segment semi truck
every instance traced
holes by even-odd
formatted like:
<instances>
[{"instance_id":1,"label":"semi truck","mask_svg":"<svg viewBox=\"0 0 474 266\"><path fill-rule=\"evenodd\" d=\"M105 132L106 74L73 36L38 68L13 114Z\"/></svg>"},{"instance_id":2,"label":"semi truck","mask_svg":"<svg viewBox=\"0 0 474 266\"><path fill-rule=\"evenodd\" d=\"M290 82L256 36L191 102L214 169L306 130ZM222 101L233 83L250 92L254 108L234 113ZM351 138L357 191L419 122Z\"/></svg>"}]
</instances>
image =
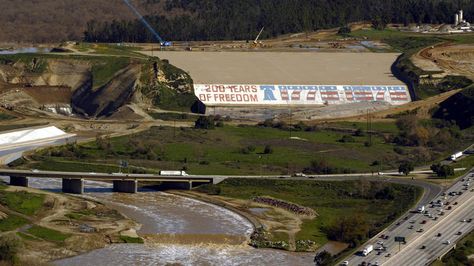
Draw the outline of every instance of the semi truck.
<instances>
[{"instance_id":1,"label":"semi truck","mask_svg":"<svg viewBox=\"0 0 474 266\"><path fill-rule=\"evenodd\" d=\"M374 248L373 245L369 245L367 246L363 249L362 254L364 256L366 256L373 251Z\"/></svg>"},{"instance_id":2,"label":"semi truck","mask_svg":"<svg viewBox=\"0 0 474 266\"><path fill-rule=\"evenodd\" d=\"M458 152L456 153L451 155L450 157L451 161L454 161L459 158L463 155L463 152Z\"/></svg>"},{"instance_id":3,"label":"semi truck","mask_svg":"<svg viewBox=\"0 0 474 266\"><path fill-rule=\"evenodd\" d=\"M163 171L160 171L159 174L163 176L188 176L188 174L184 171L174 171L167 170Z\"/></svg>"}]
</instances>

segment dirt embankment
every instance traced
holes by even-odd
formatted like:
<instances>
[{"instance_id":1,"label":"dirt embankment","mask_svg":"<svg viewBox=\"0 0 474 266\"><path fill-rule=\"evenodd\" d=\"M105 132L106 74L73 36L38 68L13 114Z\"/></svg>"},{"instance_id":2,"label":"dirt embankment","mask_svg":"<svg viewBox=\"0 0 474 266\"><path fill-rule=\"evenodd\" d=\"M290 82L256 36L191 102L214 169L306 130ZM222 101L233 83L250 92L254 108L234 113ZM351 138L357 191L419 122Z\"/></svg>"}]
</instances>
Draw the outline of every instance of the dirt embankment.
<instances>
[{"instance_id":1,"label":"dirt embankment","mask_svg":"<svg viewBox=\"0 0 474 266\"><path fill-rule=\"evenodd\" d=\"M140 225L100 203L87 200L49 192L29 188L17 187L9 187L6 191L26 191L30 193L41 194L45 196L43 207L33 216L25 216L29 224L16 230L16 232L21 232L23 245L19 253L19 257L21 261L31 263L45 263L49 261L72 256L87 252L91 250L104 247L108 244L115 243L121 243L120 235L130 235L130 231L135 231ZM29 232L28 230L32 225L39 226L55 230L67 235L68 237L62 242L47 240ZM18 214L2 206L2 211L7 215L11 214L18 215Z\"/></svg>"},{"instance_id":2,"label":"dirt embankment","mask_svg":"<svg viewBox=\"0 0 474 266\"><path fill-rule=\"evenodd\" d=\"M439 45L426 48L413 56L412 60L416 66L427 72L441 72L434 77L439 77L441 78L448 75L464 76L474 81L474 45L470 44L456 45L449 43L444 43Z\"/></svg>"},{"instance_id":3,"label":"dirt embankment","mask_svg":"<svg viewBox=\"0 0 474 266\"><path fill-rule=\"evenodd\" d=\"M135 84L139 76L141 65L136 64L132 64L116 73L112 79L104 86L95 91L91 86L84 86L80 89L75 91L72 97L72 104L74 111L86 116L95 117L108 116L114 112L129 101L134 91Z\"/></svg>"}]
</instances>

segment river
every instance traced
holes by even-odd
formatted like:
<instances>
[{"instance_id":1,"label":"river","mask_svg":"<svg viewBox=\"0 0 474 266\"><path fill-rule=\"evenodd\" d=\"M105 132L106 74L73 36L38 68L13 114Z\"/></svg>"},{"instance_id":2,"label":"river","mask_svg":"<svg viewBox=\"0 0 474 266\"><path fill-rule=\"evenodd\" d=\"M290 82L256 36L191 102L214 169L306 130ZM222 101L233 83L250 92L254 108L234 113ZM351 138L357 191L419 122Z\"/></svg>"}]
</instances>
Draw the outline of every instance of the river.
<instances>
[{"instance_id":1,"label":"river","mask_svg":"<svg viewBox=\"0 0 474 266\"><path fill-rule=\"evenodd\" d=\"M139 235L156 235L167 234L184 238L195 244L181 244L170 242L163 244L116 244L71 258L55 261L54 265L112 265L116 266L127 265L312 265L313 254L299 254L269 249L256 249L241 243L223 244L213 243L212 239L229 237L243 239L251 234L253 227L251 223L244 218L224 208L192 199L166 193L147 190L143 190L135 194L113 193L111 184L102 182L86 181L84 197L102 202L118 210L142 225L139 231ZM48 179L30 178L29 187L59 192L61 187L61 179Z\"/></svg>"}]
</instances>

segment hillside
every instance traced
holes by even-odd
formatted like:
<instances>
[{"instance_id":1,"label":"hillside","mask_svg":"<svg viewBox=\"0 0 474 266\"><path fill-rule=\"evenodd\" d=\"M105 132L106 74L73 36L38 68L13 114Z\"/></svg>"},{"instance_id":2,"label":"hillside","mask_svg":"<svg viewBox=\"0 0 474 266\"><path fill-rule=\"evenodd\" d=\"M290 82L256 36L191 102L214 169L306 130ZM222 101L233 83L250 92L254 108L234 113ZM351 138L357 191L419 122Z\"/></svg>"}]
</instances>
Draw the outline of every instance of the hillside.
<instances>
[{"instance_id":1,"label":"hillside","mask_svg":"<svg viewBox=\"0 0 474 266\"><path fill-rule=\"evenodd\" d=\"M152 25L166 40L182 40L253 39L262 26L266 26L262 38L289 33L301 32L342 26L349 22L364 21L374 21L380 28L387 23L451 23L454 12L461 7L465 10L466 18L472 22L474 13L474 2L469 0L454 1L450 0L391 0L387 1L373 0L342 0L338 1L320 0L243 0L239 1L227 0L210 0L206 1L196 0L129 0L142 14L147 16ZM84 0L80 1L68 0L59 1L55 0L0 0L2 11L0 18L0 42L58 42L68 40L79 40L84 37L89 41L113 42L128 41L144 42L153 40L152 36L136 18L132 11L120 0L99 1L93 0ZM83 34L87 29L87 35Z\"/></svg>"},{"instance_id":2,"label":"hillside","mask_svg":"<svg viewBox=\"0 0 474 266\"><path fill-rule=\"evenodd\" d=\"M441 103L439 109L435 112L434 117L437 118L441 118L450 121L455 121L458 126L462 129L468 128L474 125L474 87L472 86L452 96L445 101Z\"/></svg>"},{"instance_id":3,"label":"hillside","mask_svg":"<svg viewBox=\"0 0 474 266\"><path fill-rule=\"evenodd\" d=\"M137 18L121 0L110 0L106 1L88 0L75 1L73 0L65 0L61 1L53 0L43 0L39 1L31 0L0 0L0 5L2 10L0 18L0 42L57 42L67 40L80 40L86 27L87 21L93 20L102 21L111 21L115 19L122 20L131 20ZM156 1L130 0L145 14L150 14L162 10L163 3Z\"/></svg>"},{"instance_id":4,"label":"hillside","mask_svg":"<svg viewBox=\"0 0 474 266\"><path fill-rule=\"evenodd\" d=\"M68 115L72 112L87 117L107 117L129 104L136 104L142 108L156 107L189 111L196 99L191 92L192 81L188 74L164 61L157 59L123 57L102 55L98 56L61 55L53 54L22 54L20 55L0 55L0 105L13 110L33 109ZM116 50L104 45L96 49L110 53ZM182 94L181 101L173 100L178 92ZM122 54L129 53L134 56L132 51L120 50Z\"/></svg>"}]
</instances>

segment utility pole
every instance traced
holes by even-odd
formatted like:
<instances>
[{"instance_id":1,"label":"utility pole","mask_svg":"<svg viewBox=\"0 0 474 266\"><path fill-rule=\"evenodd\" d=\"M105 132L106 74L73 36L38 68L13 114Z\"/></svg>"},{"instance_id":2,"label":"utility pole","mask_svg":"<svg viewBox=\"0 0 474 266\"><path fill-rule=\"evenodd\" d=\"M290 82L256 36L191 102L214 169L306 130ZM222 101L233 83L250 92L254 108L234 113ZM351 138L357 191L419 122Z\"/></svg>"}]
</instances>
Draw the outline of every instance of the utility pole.
<instances>
[{"instance_id":1,"label":"utility pole","mask_svg":"<svg viewBox=\"0 0 474 266\"><path fill-rule=\"evenodd\" d=\"M368 145L371 146L372 146L372 126L371 119L369 111L369 109L367 109L367 122L366 129L368 136Z\"/></svg>"},{"instance_id":2,"label":"utility pole","mask_svg":"<svg viewBox=\"0 0 474 266\"><path fill-rule=\"evenodd\" d=\"M290 121L289 125L290 135L290 140L292 137L292 114L291 107L289 107L289 123Z\"/></svg>"}]
</instances>

